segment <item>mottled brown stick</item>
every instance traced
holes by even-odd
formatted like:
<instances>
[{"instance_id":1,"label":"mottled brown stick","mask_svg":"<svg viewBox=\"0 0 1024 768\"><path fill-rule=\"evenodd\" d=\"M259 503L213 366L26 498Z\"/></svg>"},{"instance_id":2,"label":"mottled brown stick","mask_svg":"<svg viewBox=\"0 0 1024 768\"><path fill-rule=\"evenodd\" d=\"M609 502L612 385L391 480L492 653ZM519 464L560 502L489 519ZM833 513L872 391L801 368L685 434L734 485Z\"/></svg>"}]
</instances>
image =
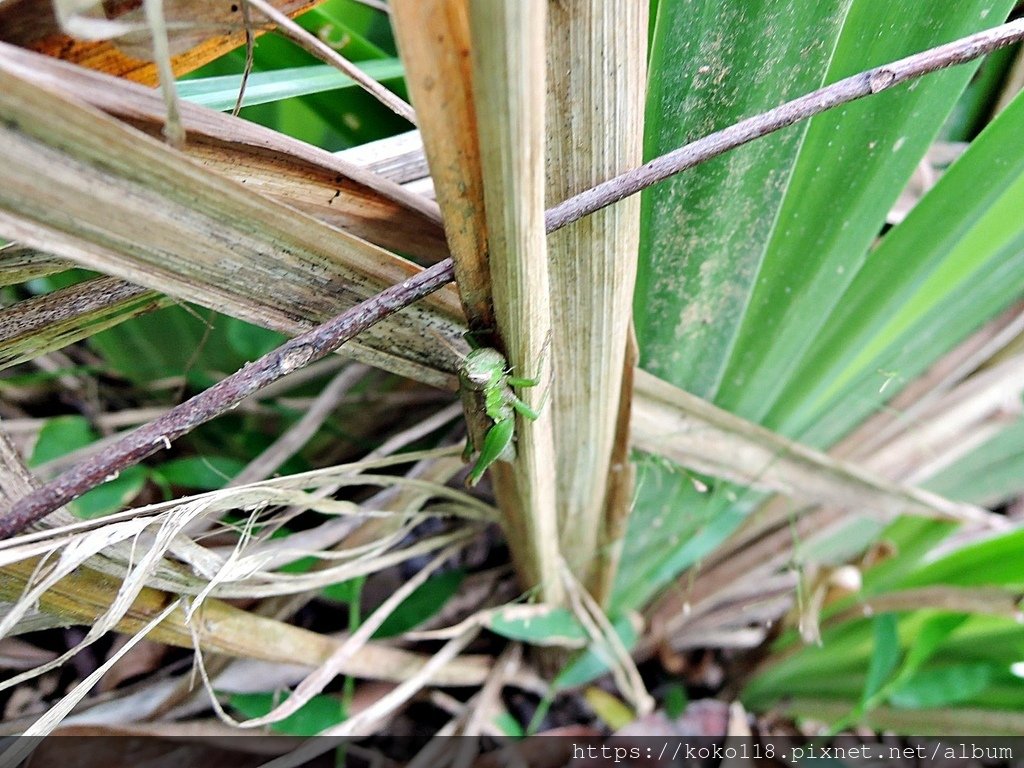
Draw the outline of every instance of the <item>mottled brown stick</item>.
<instances>
[{"instance_id":1,"label":"mottled brown stick","mask_svg":"<svg viewBox=\"0 0 1024 768\"><path fill-rule=\"evenodd\" d=\"M100 453L80 463L16 502L0 519L0 538L7 538L122 471L163 448L169 448L172 441L230 409L246 397L289 373L324 357L380 320L437 290L453 280L452 262L446 259L401 283L390 287L319 326L296 337L149 423L132 431Z\"/></svg>"}]
</instances>

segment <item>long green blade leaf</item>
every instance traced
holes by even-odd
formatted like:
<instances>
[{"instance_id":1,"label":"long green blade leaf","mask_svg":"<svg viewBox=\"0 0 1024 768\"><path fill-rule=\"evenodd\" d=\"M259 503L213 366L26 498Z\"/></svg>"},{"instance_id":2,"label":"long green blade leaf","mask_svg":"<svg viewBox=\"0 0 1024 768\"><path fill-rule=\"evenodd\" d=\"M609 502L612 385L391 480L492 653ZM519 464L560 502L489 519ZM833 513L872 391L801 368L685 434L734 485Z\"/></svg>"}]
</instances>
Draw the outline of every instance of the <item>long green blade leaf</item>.
<instances>
[{"instance_id":1,"label":"long green blade leaf","mask_svg":"<svg viewBox=\"0 0 1024 768\"><path fill-rule=\"evenodd\" d=\"M358 87L352 79L335 68L328 65L314 65L251 73L246 83L243 105L248 106L267 103L295 97L345 88ZM187 80L178 83L178 90L181 98L206 107L223 111L234 107L241 84L241 75L229 75ZM405 73L398 58L368 60L358 64L359 68L372 78L379 81L402 77Z\"/></svg>"}]
</instances>

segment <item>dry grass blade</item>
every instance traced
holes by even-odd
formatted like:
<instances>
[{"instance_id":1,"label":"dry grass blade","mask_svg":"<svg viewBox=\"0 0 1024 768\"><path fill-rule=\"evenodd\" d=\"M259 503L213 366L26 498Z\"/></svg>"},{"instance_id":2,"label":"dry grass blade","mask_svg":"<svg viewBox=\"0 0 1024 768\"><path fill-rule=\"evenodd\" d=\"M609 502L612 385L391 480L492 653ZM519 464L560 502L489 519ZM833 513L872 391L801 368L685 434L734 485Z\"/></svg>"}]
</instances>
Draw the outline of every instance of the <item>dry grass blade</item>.
<instances>
[{"instance_id":1,"label":"dry grass blade","mask_svg":"<svg viewBox=\"0 0 1024 768\"><path fill-rule=\"evenodd\" d=\"M558 566L553 420L550 406L544 408L553 377L550 356L551 316L544 215L544 104L546 0L473 2L471 14L474 95L478 120L490 254L490 267L495 313L507 360L515 376L536 379L538 384L517 393L540 417L533 422L517 416L517 456L509 473L502 463L494 464L492 471L512 550L524 582L537 587L544 602L559 603L562 589Z\"/></svg>"},{"instance_id":2,"label":"dry grass blade","mask_svg":"<svg viewBox=\"0 0 1024 768\"><path fill-rule=\"evenodd\" d=\"M413 130L346 149L334 155L341 158L380 177L399 184L415 181L429 180L430 172L425 154L423 141L419 130Z\"/></svg>"},{"instance_id":3,"label":"dry grass blade","mask_svg":"<svg viewBox=\"0 0 1024 768\"><path fill-rule=\"evenodd\" d=\"M92 110L62 98L23 79L6 59L0 63L0 113L5 117L0 152L15 184L6 185L0 196L0 229L25 243L47 249L91 267L287 332L296 333L308 318L323 319L419 272L417 267L355 237L349 236L199 167L172 150ZM387 369L439 384L449 383L437 370L451 365L450 356L422 333L427 326L449 331L461 312L451 293L392 316L348 351ZM138 241L138 220L147 221L145 242Z\"/></svg>"},{"instance_id":4,"label":"dry grass blade","mask_svg":"<svg viewBox=\"0 0 1024 768\"><path fill-rule=\"evenodd\" d=\"M20 735L27 737L47 735L57 726L115 664L133 647L148 635L173 612L179 608L181 601L174 601L129 639L121 649L78 684L56 704ZM11 759L15 765L18 761L16 754L20 751L24 754L31 750L31 741L27 746L24 739L0 756L0 760Z\"/></svg>"},{"instance_id":5,"label":"dry grass blade","mask_svg":"<svg viewBox=\"0 0 1024 768\"><path fill-rule=\"evenodd\" d=\"M9 367L83 339L130 318L152 311L168 304L169 300L151 291L114 278L97 278L62 290L23 301L0 310L0 370Z\"/></svg>"},{"instance_id":6,"label":"dry grass blade","mask_svg":"<svg viewBox=\"0 0 1024 768\"><path fill-rule=\"evenodd\" d=\"M461 298L471 329L493 333L494 320L487 252L487 241L482 174L472 90L468 9L467 0L397 0L393 5L392 21L407 74L407 81L418 114L436 196L444 215L446 233L455 267Z\"/></svg>"},{"instance_id":7,"label":"dry grass blade","mask_svg":"<svg viewBox=\"0 0 1024 768\"><path fill-rule=\"evenodd\" d=\"M593 586L609 582L611 575L595 571L598 544L602 536L613 448L619 412L627 338L630 331L639 234L640 200L635 196L552 233L547 240L553 314L552 361L557 374L553 384L552 408L557 452L557 499L562 555L580 580ZM642 163L643 119L646 84L647 4L626 0L575 0L550 5L547 29L548 61L547 96L547 202L555 204Z\"/></svg>"},{"instance_id":8,"label":"dry grass blade","mask_svg":"<svg viewBox=\"0 0 1024 768\"><path fill-rule=\"evenodd\" d=\"M971 377L939 400L923 409L915 418L915 422L902 433L893 437L869 456L860 455L863 463L891 477L909 483L921 483L934 476L1017 420L1021 413L1021 398L1024 393L1024 354L1017 354Z\"/></svg>"},{"instance_id":9,"label":"dry grass blade","mask_svg":"<svg viewBox=\"0 0 1024 768\"><path fill-rule=\"evenodd\" d=\"M322 731L316 739L311 739L289 755L267 763L261 768L288 768L304 765L306 761L331 749L343 739L371 733L413 696L432 681L431 675L452 662L479 634L479 627L469 627L460 635L447 642L424 666L418 674L409 677L365 710L344 722Z\"/></svg>"},{"instance_id":10,"label":"dry grass blade","mask_svg":"<svg viewBox=\"0 0 1024 768\"><path fill-rule=\"evenodd\" d=\"M99 524L90 540L80 539L78 550L60 558L60 569L40 568L39 554L53 550L53 544L75 543L75 538L52 531L43 536L26 537L3 546L5 564L0 569L0 600L20 601L4 616L7 625L17 621L17 615L36 603L48 614L58 617L64 625L78 624L134 634L165 610L172 597L169 593L141 585L138 575L146 576L144 570L131 579L115 567L113 576L81 565L80 559L108 546L115 521ZM214 598L204 599L190 622L183 612L174 612L152 630L151 639L190 649L198 636L204 652L283 663L298 663L318 668L341 647L337 640L281 622L249 613ZM367 643L339 668L343 674L399 681L422 673L424 660L414 653ZM32 478L9 443L0 432L0 491L5 498L17 498L32 488ZM479 657L464 657L431 675L435 685L476 685L487 677L489 661ZM123 554L137 571L141 567L134 543L129 543ZM159 556L160 549L148 551L143 559ZM134 535L126 529L118 535L132 539ZM89 562L103 566L102 559ZM179 529L187 522L179 518Z\"/></svg>"},{"instance_id":11,"label":"dry grass blade","mask_svg":"<svg viewBox=\"0 0 1024 768\"><path fill-rule=\"evenodd\" d=\"M914 589L901 590L868 598L851 609L831 616L826 622L826 626L839 625L859 617L875 615L891 611L911 611L929 608L958 613L1000 616L1012 619L1019 623L1024 622L1024 612L1022 612L1020 595L1011 590L997 587L983 587L973 586L969 588L941 585Z\"/></svg>"},{"instance_id":12,"label":"dry grass blade","mask_svg":"<svg viewBox=\"0 0 1024 768\"><path fill-rule=\"evenodd\" d=\"M336 155L255 124L185 102L180 105L183 125L190 137L185 152L205 166L304 210L317 218L377 244L395 248L432 261L447 255L437 204L408 191L376 173ZM163 102L153 90L11 47L0 45L0 58L21 77L75 100L83 101L154 136L160 135L164 114Z\"/></svg>"},{"instance_id":13,"label":"dry grass blade","mask_svg":"<svg viewBox=\"0 0 1024 768\"><path fill-rule=\"evenodd\" d=\"M105 39L94 41L75 39L63 31L54 11L53 0L9 0L0 4L0 39L41 53L148 85L156 85L157 72L145 45L132 45L130 41ZM175 23L176 33L172 39L172 64L177 75L184 74L236 48L245 41L240 10L236 4L219 4L186 0L164 0L166 18ZM140 24L143 14L140 4L104 5L105 19L126 24ZM273 0L273 5L286 14L295 15L315 5L313 0Z\"/></svg>"},{"instance_id":14,"label":"dry grass blade","mask_svg":"<svg viewBox=\"0 0 1024 768\"><path fill-rule=\"evenodd\" d=\"M683 466L756 488L775 491L803 501L868 511L886 520L902 513L997 525L999 520L985 510L971 505L953 502L923 490L899 486L878 476L786 439L764 428L721 410L702 400L638 370L637 383L638 396L634 403L633 429L637 448L664 456Z\"/></svg>"},{"instance_id":15,"label":"dry grass blade","mask_svg":"<svg viewBox=\"0 0 1024 768\"><path fill-rule=\"evenodd\" d=\"M291 20L287 15L276 10L272 4L262 0L247 0L251 5L267 18L276 24L279 31L308 52L344 73L396 114L416 125L416 116L409 104L365 74L359 68L343 57L338 52Z\"/></svg>"},{"instance_id":16,"label":"dry grass blade","mask_svg":"<svg viewBox=\"0 0 1024 768\"><path fill-rule=\"evenodd\" d=\"M151 634L150 639L178 647L193 648L192 626L200 628L199 638L204 652L285 664L300 664L318 668L340 648L340 641L275 620L258 616L209 597L189 623L181 612L168 616ZM109 610L111 598L120 587L118 580L87 568L79 568L41 596L40 604L47 612L61 617L66 625L91 625ZM385 645L370 643L361 648L343 667L341 673L360 678L401 681L423 669L424 658L418 654ZM172 595L145 587L123 616L112 626L113 631L134 635L165 608ZM477 685L485 679L489 669L489 658L466 656L431 679L437 685ZM0 599L19 599L36 565L30 563L23 566L5 566L0 573Z\"/></svg>"},{"instance_id":17,"label":"dry grass blade","mask_svg":"<svg viewBox=\"0 0 1024 768\"><path fill-rule=\"evenodd\" d=\"M427 578L461 549L460 544L445 550L396 590L361 623L359 627L326 662L303 680L293 691L291 696L266 715L237 724L243 727L257 727L281 720L295 713L339 675L344 667L370 639L397 607L419 587L425 583Z\"/></svg>"},{"instance_id":18,"label":"dry grass blade","mask_svg":"<svg viewBox=\"0 0 1024 768\"><path fill-rule=\"evenodd\" d=\"M1023 319L1019 305L1004 313L962 343L901 392L887 409L866 422L829 453L842 460L859 461L864 470L892 482L924 482L941 464L951 461L1007 422L1001 415L1009 394L1015 402L1021 394L1020 355L1006 353L1020 337ZM668 593L651 611L659 637L671 637L674 643L687 644L699 615L730 603L733 592L758 588L773 572L789 567L795 542L806 544L839 538L855 520L847 511L835 506L816 507L793 503L791 498L776 497L763 504L681 591ZM958 592L946 589L939 595L919 594L919 603L955 609ZM988 600L1000 612L1008 605L1002 595ZM987 360L1002 359L1000 363L987 368ZM989 518L1005 523L1005 519L993 515Z\"/></svg>"},{"instance_id":19,"label":"dry grass blade","mask_svg":"<svg viewBox=\"0 0 1024 768\"><path fill-rule=\"evenodd\" d=\"M48 253L14 243L0 247L0 286L11 285L54 274L67 270L74 266L71 261L56 257Z\"/></svg>"},{"instance_id":20,"label":"dry grass blade","mask_svg":"<svg viewBox=\"0 0 1024 768\"><path fill-rule=\"evenodd\" d=\"M234 477L229 485L239 486L264 479L272 474L314 436L347 392L359 382L369 371L366 367L354 363L339 373L327 384L298 421L278 438Z\"/></svg>"}]
</instances>

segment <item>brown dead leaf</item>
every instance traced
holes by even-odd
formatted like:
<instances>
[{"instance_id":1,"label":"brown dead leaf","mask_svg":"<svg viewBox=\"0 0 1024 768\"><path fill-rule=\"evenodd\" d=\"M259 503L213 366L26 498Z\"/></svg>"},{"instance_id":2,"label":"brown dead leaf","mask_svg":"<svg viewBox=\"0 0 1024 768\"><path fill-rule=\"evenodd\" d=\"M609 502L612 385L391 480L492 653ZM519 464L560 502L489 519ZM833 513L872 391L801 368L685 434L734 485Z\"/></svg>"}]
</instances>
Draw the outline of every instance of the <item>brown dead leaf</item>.
<instances>
[{"instance_id":1,"label":"brown dead leaf","mask_svg":"<svg viewBox=\"0 0 1024 768\"><path fill-rule=\"evenodd\" d=\"M73 38L63 31L56 17L50 0L11 0L0 4L0 40L113 75L149 85L157 83L156 67L148 58L148 42L135 37L117 41L86 41ZM186 22L177 29L170 29L173 70L179 76L195 69L244 43L245 39L239 0L164 0L164 11L168 22ZM107 19L128 22L143 20L142 0L122 2L102 2L102 9ZM292 17L315 5L315 0L271 0L275 7ZM258 35L266 29L255 29Z\"/></svg>"}]
</instances>

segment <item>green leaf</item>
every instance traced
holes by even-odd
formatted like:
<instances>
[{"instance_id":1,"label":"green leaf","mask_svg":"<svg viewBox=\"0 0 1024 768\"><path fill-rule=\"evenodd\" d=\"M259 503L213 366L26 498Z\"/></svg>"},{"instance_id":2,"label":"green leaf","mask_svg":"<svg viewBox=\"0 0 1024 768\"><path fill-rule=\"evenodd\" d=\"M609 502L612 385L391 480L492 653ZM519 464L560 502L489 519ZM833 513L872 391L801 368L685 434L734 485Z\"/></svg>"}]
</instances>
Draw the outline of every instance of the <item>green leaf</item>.
<instances>
[{"instance_id":1,"label":"green leaf","mask_svg":"<svg viewBox=\"0 0 1024 768\"><path fill-rule=\"evenodd\" d=\"M52 418L47 420L40 431L29 462L30 466L35 467L89 445L99 437L92 428L88 420L81 416L70 415Z\"/></svg>"},{"instance_id":2,"label":"green leaf","mask_svg":"<svg viewBox=\"0 0 1024 768\"><path fill-rule=\"evenodd\" d=\"M134 466L121 471L117 477L94 488L68 505L72 513L83 519L93 519L121 510L141 492L149 476L148 467Z\"/></svg>"},{"instance_id":3,"label":"green leaf","mask_svg":"<svg viewBox=\"0 0 1024 768\"><path fill-rule=\"evenodd\" d=\"M717 398L718 404L746 417L762 421L788 435L799 436L835 402L807 401L802 388L827 385L842 375L832 366L794 367L810 348L829 349L818 333L828 330L831 343L860 352L865 346L825 310L839 303L850 321L883 322L908 296L895 293L888 281L894 266L928 261L934 254L920 254L918 241L893 251L889 262L867 257L872 243L883 227L886 215L948 115L978 63L938 73L877 96L867 98L817 116L811 122L774 225L761 268ZM858 0L851 5L825 81L831 82L995 24L1014 6L1012 0L959 2L954 13L947 6L904 0L883 3L872 0ZM861 273L881 283L879 296L892 296L886 312L851 308L846 289ZM809 413L806 420L786 419L781 415L798 406ZM835 431L811 441L825 446L839 435Z\"/></svg>"},{"instance_id":4,"label":"green leaf","mask_svg":"<svg viewBox=\"0 0 1024 768\"><path fill-rule=\"evenodd\" d=\"M1024 529L1018 529L962 548L920 568L902 579L900 586L906 588L931 584L946 584L962 586L974 586L989 585L1013 587L1024 589L1024 569L1020 566L1024 555Z\"/></svg>"},{"instance_id":5,"label":"green leaf","mask_svg":"<svg viewBox=\"0 0 1024 768\"><path fill-rule=\"evenodd\" d=\"M155 380L182 375L190 364L199 363L199 358L212 359L218 352L216 346L208 350L211 341L208 327L197 311L189 311L180 306L170 306L147 315L130 319L111 329L94 335L88 341L89 346L101 356L116 373L130 382L148 384ZM204 318L210 314L204 310L198 310Z\"/></svg>"},{"instance_id":6,"label":"green leaf","mask_svg":"<svg viewBox=\"0 0 1024 768\"><path fill-rule=\"evenodd\" d=\"M993 678L994 669L989 663L961 663L934 667L918 672L895 688L888 696L888 703L896 707L908 709L918 709L950 706L967 701L984 691Z\"/></svg>"},{"instance_id":7,"label":"green leaf","mask_svg":"<svg viewBox=\"0 0 1024 768\"><path fill-rule=\"evenodd\" d=\"M256 326L240 320L232 318L226 324L226 334L228 342L235 353L245 360L255 360L272 350L286 341L288 337L283 334Z\"/></svg>"},{"instance_id":8,"label":"green leaf","mask_svg":"<svg viewBox=\"0 0 1024 768\"><path fill-rule=\"evenodd\" d=\"M525 736L526 732L520 723L506 710L502 710L494 719L494 723L501 733L508 737L517 738L521 738Z\"/></svg>"},{"instance_id":9,"label":"green leaf","mask_svg":"<svg viewBox=\"0 0 1024 768\"><path fill-rule=\"evenodd\" d=\"M615 661L609 657L607 649L592 642L584 650L559 673L553 682L553 689L557 691L573 689L589 683L607 673ZM613 622L613 628L623 646L628 650L634 646L638 638L637 629L628 616L622 616Z\"/></svg>"},{"instance_id":10,"label":"green leaf","mask_svg":"<svg viewBox=\"0 0 1024 768\"><path fill-rule=\"evenodd\" d=\"M326 729L344 721L347 717L342 702L336 698L326 695L317 695L290 716L270 725L271 730L279 733L296 736L314 736ZM282 698L274 692L260 693L231 694L229 698L231 706L245 717L250 719L264 716L289 696Z\"/></svg>"},{"instance_id":11,"label":"green leaf","mask_svg":"<svg viewBox=\"0 0 1024 768\"><path fill-rule=\"evenodd\" d=\"M734 412L813 445L826 448L900 389L884 383L911 379L1018 295L1024 276L1024 247L1013 243L1019 199L990 214L987 207L1013 177L1021 160L1014 138L1024 127L1004 112L1000 138L980 137L960 181L947 194L945 178L869 257L889 210L970 78L974 67L968 64L835 110L705 164L645 193L635 313L643 367ZM972 0L956 6L857 0L844 4L761 3L707 14L697 3L660 4L652 49L652 79L648 108L648 155L661 152L814 87L823 72L828 82L995 24L1013 6L1011 0ZM687 567L709 551L694 555L693 519L739 522L758 497L737 493L739 503L693 493L679 476L664 479L657 494L638 493L625 548L623 574L616 586L615 608L634 606L665 584L667 566ZM633 536L653 538L652 523L662 518L672 523L658 533L690 551L686 559L632 544ZM955 233L988 215L992 235L958 244ZM924 216L935 193L950 203L941 216ZM992 175L995 189L977 196L970 186ZM935 273L932 284L904 276L916 270ZM797 50L808 65L778 66ZM954 265L965 261L973 248L974 269L957 271ZM787 73L785 78L759 77L766 68ZM661 513L670 498L680 500L669 517ZM719 66L719 49L728 53L729 71ZM796 42L810 36L806 51Z\"/></svg>"},{"instance_id":12,"label":"green leaf","mask_svg":"<svg viewBox=\"0 0 1024 768\"><path fill-rule=\"evenodd\" d=\"M91 519L103 516L119 510L137 496L144 486L149 475L149 470L139 465L124 470L116 477L102 484L70 503L68 507L71 512L82 519ZM29 465L37 466L92 444L99 437L84 416L61 416L47 420L40 432Z\"/></svg>"},{"instance_id":13,"label":"green leaf","mask_svg":"<svg viewBox=\"0 0 1024 768\"><path fill-rule=\"evenodd\" d=\"M542 646L549 645L579 647L587 641L586 633L574 615L567 608L529 605L527 606L513 606L490 613L485 626L493 632L509 639Z\"/></svg>"},{"instance_id":14,"label":"green leaf","mask_svg":"<svg viewBox=\"0 0 1024 768\"><path fill-rule=\"evenodd\" d=\"M806 127L805 123L742 147L646 191L642 202L641 255L637 280L635 321L643 368L703 398L714 396L761 261ZM652 45L646 123L645 156L653 157L819 87L850 0L763 0L743 4L660 3Z\"/></svg>"},{"instance_id":15,"label":"green leaf","mask_svg":"<svg viewBox=\"0 0 1024 768\"><path fill-rule=\"evenodd\" d=\"M396 636L412 629L437 613L450 598L455 595L465 578L465 570L455 569L431 577L407 597L384 621L374 634L374 638L383 638Z\"/></svg>"},{"instance_id":16,"label":"green leaf","mask_svg":"<svg viewBox=\"0 0 1024 768\"><path fill-rule=\"evenodd\" d=\"M877 541L884 543L894 550L894 556L883 559L863 574L863 595L873 595L898 588L904 576L918 568L925 557L936 545L958 528L955 523L915 517L904 517L893 521L879 536Z\"/></svg>"},{"instance_id":17,"label":"green leaf","mask_svg":"<svg viewBox=\"0 0 1024 768\"><path fill-rule=\"evenodd\" d=\"M1024 129L1024 99L1018 97L978 138L900 225L892 230L873 253L828 320L828 330L817 339L803 364L793 374L791 384L769 422L816 444L831 442L885 401L898 387L883 387L889 378L904 384L1017 297L1024 278L1024 229L1020 225L1019 212L1024 203L1024 160L1014 144Z\"/></svg>"},{"instance_id":18,"label":"green leaf","mask_svg":"<svg viewBox=\"0 0 1024 768\"><path fill-rule=\"evenodd\" d=\"M940 134L941 139L947 141L968 141L974 138L990 117L1004 87L1008 73L1019 55L1021 47L1017 44L997 50L983 59L979 69L955 107Z\"/></svg>"},{"instance_id":19,"label":"green leaf","mask_svg":"<svg viewBox=\"0 0 1024 768\"><path fill-rule=\"evenodd\" d=\"M872 623L874 642L861 699L861 707L868 710L874 706L874 700L892 676L900 660L900 648L895 614L888 613L875 617Z\"/></svg>"},{"instance_id":20,"label":"green leaf","mask_svg":"<svg viewBox=\"0 0 1024 768\"><path fill-rule=\"evenodd\" d=\"M666 716L672 721L682 716L686 709L688 702L688 698L685 687L679 684L671 684L665 690L663 696L663 704Z\"/></svg>"},{"instance_id":21,"label":"green leaf","mask_svg":"<svg viewBox=\"0 0 1024 768\"><path fill-rule=\"evenodd\" d=\"M913 641L897 676L897 681L901 682L914 676L918 671L936 652L952 633L968 619L968 614L940 613L929 618L913 637Z\"/></svg>"},{"instance_id":22,"label":"green leaf","mask_svg":"<svg viewBox=\"0 0 1024 768\"><path fill-rule=\"evenodd\" d=\"M726 483L711 485L665 460L644 456L638 460L635 498L622 558L624 565L618 572L610 610L616 613L640 607L685 569L693 565L718 547L740 524L761 495Z\"/></svg>"},{"instance_id":23,"label":"green leaf","mask_svg":"<svg viewBox=\"0 0 1024 768\"><path fill-rule=\"evenodd\" d=\"M388 57L388 53L381 47L368 39L367 34L373 34L373 29L382 26L386 29L388 24L378 25L381 15L362 5L346 0L330 0L304 14L299 19L300 25L317 36L351 61ZM387 44L390 50L394 52L394 45L389 30L387 30Z\"/></svg>"},{"instance_id":24,"label":"green leaf","mask_svg":"<svg viewBox=\"0 0 1024 768\"><path fill-rule=\"evenodd\" d=\"M927 482L925 487L941 495L988 506L996 506L1024 491L1024 419L1020 419L996 434L996 435Z\"/></svg>"},{"instance_id":25,"label":"green leaf","mask_svg":"<svg viewBox=\"0 0 1024 768\"><path fill-rule=\"evenodd\" d=\"M313 65L265 72L252 72L246 83L244 102L246 106L258 105L306 95L359 87L351 78L329 65ZM231 110L235 105L241 82L241 75L226 75L179 81L178 86L180 98L199 105L221 111ZM401 63L397 58L369 60L359 64L359 68L373 79L380 81L403 77L404 73Z\"/></svg>"},{"instance_id":26,"label":"green leaf","mask_svg":"<svg viewBox=\"0 0 1024 768\"><path fill-rule=\"evenodd\" d=\"M213 456L193 456L170 460L160 465L158 473L168 482L174 485L199 490L216 490L221 488L245 466L244 462L227 456L211 455Z\"/></svg>"}]
</instances>

